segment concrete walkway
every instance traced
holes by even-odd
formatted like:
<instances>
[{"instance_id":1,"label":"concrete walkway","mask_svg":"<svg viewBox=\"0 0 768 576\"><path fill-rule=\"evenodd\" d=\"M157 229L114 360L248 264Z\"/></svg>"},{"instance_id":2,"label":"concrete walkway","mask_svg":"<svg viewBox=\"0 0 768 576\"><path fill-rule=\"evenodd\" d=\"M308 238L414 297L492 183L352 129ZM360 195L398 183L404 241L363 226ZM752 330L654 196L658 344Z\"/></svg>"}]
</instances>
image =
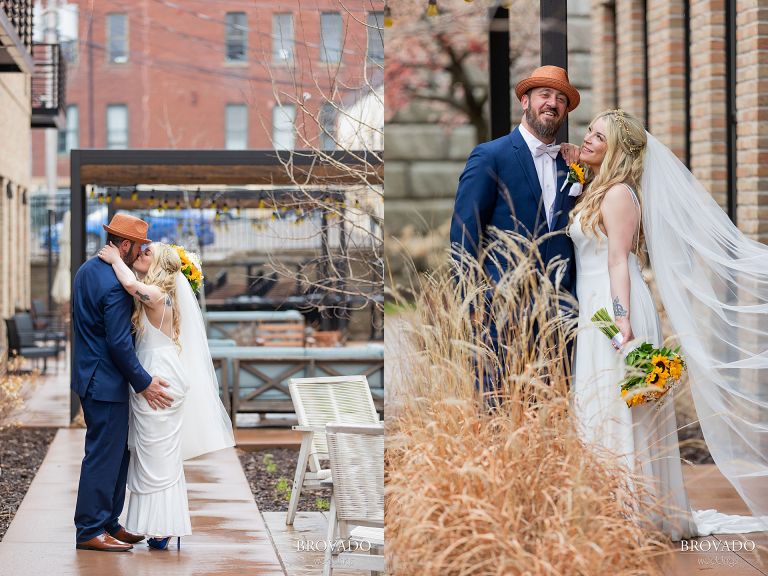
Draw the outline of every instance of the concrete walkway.
<instances>
[{"instance_id":1,"label":"concrete walkway","mask_svg":"<svg viewBox=\"0 0 768 576\"><path fill-rule=\"evenodd\" d=\"M717 535L686 542L687 550L683 550L683 543L674 543L675 553L664 559L661 565L664 574L670 576L686 576L698 574L709 576L768 576L768 532L759 532L740 535ZM720 473L715 465L684 466L684 478L691 507L697 510L713 508L723 513L745 515L751 515L750 511L726 478ZM737 542L748 543L748 548L754 548L754 552L740 551L736 552L722 551L725 545L732 549L741 547ZM698 548L706 551L692 551L692 542L696 542Z\"/></svg>"},{"instance_id":2,"label":"concrete walkway","mask_svg":"<svg viewBox=\"0 0 768 576\"><path fill-rule=\"evenodd\" d=\"M234 449L228 449L187 462L185 466L193 531L193 535L182 539L182 550L153 551L142 542L126 553L106 553L76 550L73 518L80 467L83 452L85 429L60 429L43 463L0 546L0 574L11 576L54 574L58 576L80 575L99 576L107 574L161 574L169 576L194 575L286 575L252 495Z\"/></svg>"}]
</instances>

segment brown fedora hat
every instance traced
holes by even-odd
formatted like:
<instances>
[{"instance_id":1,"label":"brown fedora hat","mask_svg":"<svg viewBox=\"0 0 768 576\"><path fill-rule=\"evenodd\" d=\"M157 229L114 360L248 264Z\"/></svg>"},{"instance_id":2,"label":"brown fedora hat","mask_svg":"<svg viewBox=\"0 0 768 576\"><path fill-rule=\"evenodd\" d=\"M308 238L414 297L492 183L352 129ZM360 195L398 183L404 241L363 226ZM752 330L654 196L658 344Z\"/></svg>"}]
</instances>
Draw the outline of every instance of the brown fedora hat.
<instances>
[{"instance_id":1,"label":"brown fedora hat","mask_svg":"<svg viewBox=\"0 0 768 576\"><path fill-rule=\"evenodd\" d=\"M567 97L569 102L566 113L576 109L580 101L580 96L578 91L569 81L567 71L562 68L557 66L548 65L537 68L529 77L522 80L516 85L515 92L519 100L531 89L541 87L547 87L562 91Z\"/></svg>"},{"instance_id":2,"label":"brown fedora hat","mask_svg":"<svg viewBox=\"0 0 768 576\"><path fill-rule=\"evenodd\" d=\"M147 233L149 225L148 223L136 217L127 214L119 213L114 215L109 225L103 225L104 230L119 237L138 242L145 243L152 242L147 237Z\"/></svg>"}]
</instances>

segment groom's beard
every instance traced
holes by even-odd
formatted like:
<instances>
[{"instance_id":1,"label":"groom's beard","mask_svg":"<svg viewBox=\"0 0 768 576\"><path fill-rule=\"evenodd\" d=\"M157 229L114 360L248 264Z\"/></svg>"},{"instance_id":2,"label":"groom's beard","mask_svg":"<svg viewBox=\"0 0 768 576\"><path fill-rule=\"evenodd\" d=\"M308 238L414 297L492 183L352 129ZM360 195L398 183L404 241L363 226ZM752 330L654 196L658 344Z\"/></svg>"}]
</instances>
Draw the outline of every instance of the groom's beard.
<instances>
[{"instance_id":1,"label":"groom's beard","mask_svg":"<svg viewBox=\"0 0 768 576\"><path fill-rule=\"evenodd\" d=\"M547 121L543 120L533 111L533 107L529 104L528 108L525 111L525 116L528 124L536 133L541 139L548 139L554 137L557 133L565 117L553 118ZM553 112L557 115L557 110Z\"/></svg>"}]
</instances>

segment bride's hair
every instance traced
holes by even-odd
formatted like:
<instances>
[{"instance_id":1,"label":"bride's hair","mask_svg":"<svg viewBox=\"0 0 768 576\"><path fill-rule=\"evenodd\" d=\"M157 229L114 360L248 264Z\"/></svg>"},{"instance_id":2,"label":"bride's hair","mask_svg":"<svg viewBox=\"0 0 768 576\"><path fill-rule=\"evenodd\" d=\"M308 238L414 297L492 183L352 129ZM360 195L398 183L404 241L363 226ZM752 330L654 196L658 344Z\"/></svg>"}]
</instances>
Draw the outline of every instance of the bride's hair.
<instances>
[{"instance_id":1,"label":"bride's hair","mask_svg":"<svg viewBox=\"0 0 768 576\"><path fill-rule=\"evenodd\" d=\"M142 280L144 284L157 286L171 299L173 316L172 333L172 339L175 344L180 347L179 337L180 333L180 318L178 304L176 296L176 275L181 269L181 260L177 251L168 244L154 242L151 244L152 250L152 261L146 275ZM132 318L133 330L138 334L142 331L141 314L144 305L139 299L135 299L135 306Z\"/></svg>"},{"instance_id":2,"label":"bride's hair","mask_svg":"<svg viewBox=\"0 0 768 576\"><path fill-rule=\"evenodd\" d=\"M598 174L587 174L588 183L584 193L577 204L571 212L571 220L575 213L580 211L583 230L589 229L597 237L598 226L602 225L602 214L600 208L603 199L608 190L616 184L626 183L634 189L642 208L642 192L640 188L645 150L647 142L646 133L641 121L620 109L601 112L593 119L590 125L603 118L606 126L607 149ZM640 239L634 251L641 257L643 251L639 248L645 245L641 221L640 230Z\"/></svg>"}]
</instances>

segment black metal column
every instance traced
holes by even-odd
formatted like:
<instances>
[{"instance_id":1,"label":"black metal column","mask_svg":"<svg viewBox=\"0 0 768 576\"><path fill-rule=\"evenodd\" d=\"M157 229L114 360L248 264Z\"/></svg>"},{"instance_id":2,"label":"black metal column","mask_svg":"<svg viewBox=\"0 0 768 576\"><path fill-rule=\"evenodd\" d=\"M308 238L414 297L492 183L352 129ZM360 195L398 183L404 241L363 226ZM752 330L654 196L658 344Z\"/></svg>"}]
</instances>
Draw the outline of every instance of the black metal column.
<instances>
[{"instance_id":1,"label":"black metal column","mask_svg":"<svg viewBox=\"0 0 768 576\"><path fill-rule=\"evenodd\" d=\"M326 282L330 283L331 257L329 231L329 218L327 206L323 206L321 213L321 237L322 265L321 267L323 278ZM324 290L323 298L324 302L320 309L321 319L321 330L326 331L332 329L329 309L330 291Z\"/></svg>"},{"instance_id":2,"label":"black metal column","mask_svg":"<svg viewBox=\"0 0 768 576\"><path fill-rule=\"evenodd\" d=\"M490 113L490 136L493 140L509 133L511 126L511 94L512 88L510 78L511 61L510 56L509 9L502 7L489 9L490 24L489 29L489 91Z\"/></svg>"},{"instance_id":3,"label":"black metal column","mask_svg":"<svg viewBox=\"0 0 768 576\"><path fill-rule=\"evenodd\" d=\"M568 69L567 32L567 0L540 0L540 28L541 64L558 66L566 70ZM568 123L567 116L557 135L557 142L568 142Z\"/></svg>"},{"instance_id":4,"label":"black metal column","mask_svg":"<svg viewBox=\"0 0 768 576\"><path fill-rule=\"evenodd\" d=\"M736 82L737 61L736 54L736 0L726 0L726 13L725 17L726 35L726 130L727 156L727 212L733 223L737 225L737 161L736 138L737 129Z\"/></svg>"},{"instance_id":5,"label":"black metal column","mask_svg":"<svg viewBox=\"0 0 768 576\"><path fill-rule=\"evenodd\" d=\"M86 234L85 226L86 220L86 198L85 187L81 185L80 173L81 163L81 154L79 150L73 150L70 154L70 172L71 183L70 187L71 217L71 278L72 288L71 292L74 296L74 277L80 266L85 262ZM80 408L79 397L71 390L70 395L70 420L74 419ZM70 333L71 352L70 357L70 374L74 374L75 340Z\"/></svg>"},{"instance_id":6,"label":"black metal column","mask_svg":"<svg viewBox=\"0 0 768 576\"><path fill-rule=\"evenodd\" d=\"M55 210L49 209L47 211L47 232L48 236L47 249L47 285L48 290L47 307L48 313L52 313L53 309L53 299L52 295L53 279L53 259L52 252L53 230L55 226Z\"/></svg>"}]
</instances>

